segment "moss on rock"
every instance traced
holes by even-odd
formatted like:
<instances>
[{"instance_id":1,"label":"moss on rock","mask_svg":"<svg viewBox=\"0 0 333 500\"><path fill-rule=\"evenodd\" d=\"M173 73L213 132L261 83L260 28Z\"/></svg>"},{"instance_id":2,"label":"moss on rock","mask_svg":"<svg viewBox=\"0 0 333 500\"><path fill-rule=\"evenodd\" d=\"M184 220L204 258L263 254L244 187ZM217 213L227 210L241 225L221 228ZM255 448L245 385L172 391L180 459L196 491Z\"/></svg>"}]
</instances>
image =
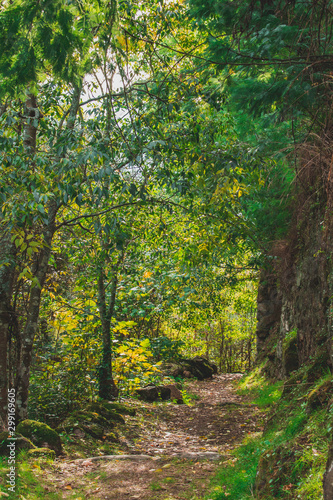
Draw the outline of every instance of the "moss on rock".
<instances>
[{"instance_id":1,"label":"moss on rock","mask_svg":"<svg viewBox=\"0 0 333 500\"><path fill-rule=\"evenodd\" d=\"M107 441L114 443L118 443L119 442L119 438L118 437L115 433L111 432L109 433L107 433L105 437Z\"/></svg>"},{"instance_id":2,"label":"moss on rock","mask_svg":"<svg viewBox=\"0 0 333 500\"><path fill-rule=\"evenodd\" d=\"M125 423L124 419L120 413L116 408L109 406L114 404L116 403L98 402L92 402L94 403L90 403L86 408L86 411L88 411L96 413L102 415L108 422L117 423Z\"/></svg>"},{"instance_id":3,"label":"moss on rock","mask_svg":"<svg viewBox=\"0 0 333 500\"><path fill-rule=\"evenodd\" d=\"M62 451L61 441L57 432L50 427L44 423L32 420L27 419L19 423L17 427L17 432L21 434L25 437L29 439L35 444L39 447L46 447L53 449L58 456Z\"/></svg>"},{"instance_id":4,"label":"moss on rock","mask_svg":"<svg viewBox=\"0 0 333 500\"><path fill-rule=\"evenodd\" d=\"M105 419L105 418L97 413L93 412L80 410L81 411L75 412L65 419L65 421L56 429L60 432L64 432L69 433L76 429L84 429L84 427L87 427L92 424L96 424L102 426L100 427L113 428L114 424Z\"/></svg>"},{"instance_id":5,"label":"moss on rock","mask_svg":"<svg viewBox=\"0 0 333 500\"><path fill-rule=\"evenodd\" d=\"M96 423L92 423L88 424L82 424L82 429L88 434L97 439L102 439L105 434L105 432L104 427Z\"/></svg>"},{"instance_id":6,"label":"moss on rock","mask_svg":"<svg viewBox=\"0 0 333 500\"><path fill-rule=\"evenodd\" d=\"M20 435L16 435L15 444L15 451L17 452L21 450L29 450L35 448L34 444L28 439L27 438ZM8 456L9 454L9 449L8 445L14 442L13 441L9 439L9 433L6 431L0 433L0 456Z\"/></svg>"},{"instance_id":7,"label":"moss on rock","mask_svg":"<svg viewBox=\"0 0 333 500\"><path fill-rule=\"evenodd\" d=\"M85 410L80 410L73 413L58 427L58 430L66 433L78 432L79 429L85 433L97 439L101 439L112 429L113 429L116 423L124 423L123 417L112 409L108 409L104 404L99 402L97 403L92 403L87 406Z\"/></svg>"},{"instance_id":8,"label":"moss on rock","mask_svg":"<svg viewBox=\"0 0 333 500\"><path fill-rule=\"evenodd\" d=\"M55 455L55 451L45 447L43 448L38 448L32 449L28 451L28 457L36 458L45 457L43 458L55 459L56 453Z\"/></svg>"},{"instance_id":9,"label":"moss on rock","mask_svg":"<svg viewBox=\"0 0 333 500\"><path fill-rule=\"evenodd\" d=\"M131 408L123 404L115 402L111 402L103 401L99 404L102 404L106 409L114 411L120 415L124 415L135 416L136 412L134 408Z\"/></svg>"},{"instance_id":10,"label":"moss on rock","mask_svg":"<svg viewBox=\"0 0 333 500\"><path fill-rule=\"evenodd\" d=\"M307 397L307 411L310 412L317 409L328 405L332 397L333 389L332 379L328 379L330 380L325 380L318 386L311 391L310 392Z\"/></svg>"}]
</instances>

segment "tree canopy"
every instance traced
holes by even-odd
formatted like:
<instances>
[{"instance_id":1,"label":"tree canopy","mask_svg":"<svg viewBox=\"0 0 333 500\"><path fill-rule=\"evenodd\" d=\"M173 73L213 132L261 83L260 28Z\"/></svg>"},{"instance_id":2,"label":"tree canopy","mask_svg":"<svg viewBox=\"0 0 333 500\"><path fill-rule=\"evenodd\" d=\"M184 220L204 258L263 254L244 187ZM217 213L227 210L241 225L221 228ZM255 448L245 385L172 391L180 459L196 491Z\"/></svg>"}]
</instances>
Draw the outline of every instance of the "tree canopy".
<instances>
[{"instance_id":1,"label":"tree canopy","mask_svg":"<svg viewBox=\"0 0 333 500\"><path fill-rule=\"evenodd\" d=\"M330 126L323 107L331 92L331 2L263 2L191 1L187 3L153 1L141 2L72 1L38 2L16 0L3 3L0 12L1 143L0 194L1 200L0 327L3 350L1 362L2 411L7 384L17 388L19 419L27 417L30 373L42 353L47 360L61 353L64 364L56 377L74 369L66 354L69 348L81 354L82 374L89 365L94 392L98 384L100 397L111 398L118 393L112 372L119 369L118 356L143 340L168 336L175 342L182 341L190 352L205 352L227 369L251 367L254 355L254 299L259 270L270 258L271 243L286 236L299 177L297 155L308 136ZM234 347L235 356L222 357L227 342ZM82 380L83 394L92 389ZM245 357L245 342L250 344Z\"/></svg>"}]
</instances>

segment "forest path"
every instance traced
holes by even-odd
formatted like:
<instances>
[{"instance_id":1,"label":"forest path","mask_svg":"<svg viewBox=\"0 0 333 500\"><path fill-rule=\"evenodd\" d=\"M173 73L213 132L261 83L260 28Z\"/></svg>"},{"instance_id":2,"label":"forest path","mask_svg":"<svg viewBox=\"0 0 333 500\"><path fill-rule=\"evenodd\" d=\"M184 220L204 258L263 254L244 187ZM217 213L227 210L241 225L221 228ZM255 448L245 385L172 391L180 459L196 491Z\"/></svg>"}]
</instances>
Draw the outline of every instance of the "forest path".
<instances>
[{"instance_id":1,"label":"forest path","mask_svg":"<svg viewBox=\"0 0 333 500\"><path fill-rule=\"evenodd\" d=\"M71 461L65 460L57 463L53 470L43 476L50 488L46 487L46 491L58 492L62 489L62 498L74 499L151 500L201 499L210 485L210 479L221 463L232 459L231 450L240 443L246 434L259 431L259 412L257 407L248 403L246 398L237 394L232 383L242 375L236 374L215 375L211 380L186 382L186 390L194 399L192 406L167 403L151 404L134 401L130 405L136 407L138 414L134 417L127 417L121 444L123 453L133 455L132 459L118 460L90 459Z\"/></svg>"}]
</instances>

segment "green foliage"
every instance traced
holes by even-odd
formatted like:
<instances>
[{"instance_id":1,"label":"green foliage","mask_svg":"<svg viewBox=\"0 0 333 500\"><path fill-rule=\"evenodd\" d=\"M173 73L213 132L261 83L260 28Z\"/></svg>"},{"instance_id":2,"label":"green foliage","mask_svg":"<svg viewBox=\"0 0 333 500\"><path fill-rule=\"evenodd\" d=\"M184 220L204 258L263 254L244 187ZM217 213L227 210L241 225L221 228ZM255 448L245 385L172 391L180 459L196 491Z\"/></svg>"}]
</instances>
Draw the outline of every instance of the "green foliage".
<instances>
[{"instance_id":1,"label":"green foliage","mask_svg":"<svg viewBox=\"0 0 333 500\"><path fill-rule=\"evenodd\" d=\"M114 372L115 381L122 392L131 394L138 388L151 382L155 382L161 376L161 372L159 369L159 363L154 363L153 359L153 355L150 349L150 339L145 339L140 341L130 340L123 342L115 349Z\"/></svg>"},{"instance_id":2,"label":"green foliage","mask_svg":"<svg viewBox=\"0 0 333 500\"><path fill-rule=\"evenodd\" d=\"M182 340L172 340L165 336L161 336L150 340L150 347L154 357L158 361L172 359L179 359L181 355L180 351L185 344Z\"/></svg>"},{"instance_id":3,"label":"green foliage","mask_svg":"<svg viewBox=\"0 0 333 500\"><path fill-rule=\"evenodd\" d=\"M97 386L96 376L100 346L95 337L81 330L81 334L74 330L63 332L58 341L45 344L45 342L38 343L30 387L30 397L29 418L38 419L55 426L63 418L74 408L83 404L96 396ZM77 326L78 330L87 326L80 322Z\"/></svg>"},{"instance_id":4,"label":"green foliage","mask_svg":"<svg viewBox=\"0 0 333 500\"><path fill-rule=\"evenodd\" d=\"M24 91L30 84L33 88L42 72L46 73L51 69L57 77L73 83L95 64L98 53L97 46L90 54L92 43L92 33L98 36L98 45L102 48L105 43L105 39L110 35L115 13L115 2L91 2L89 6L82 2L75 2L68 3L61 0L50 2L45 1L37 3L32 1L15 0L2 9L0 16L0 41L2 48L0 59L0 73L3 77L2 91L17 95L19 90Z\"/></svg>"}]
</instances>

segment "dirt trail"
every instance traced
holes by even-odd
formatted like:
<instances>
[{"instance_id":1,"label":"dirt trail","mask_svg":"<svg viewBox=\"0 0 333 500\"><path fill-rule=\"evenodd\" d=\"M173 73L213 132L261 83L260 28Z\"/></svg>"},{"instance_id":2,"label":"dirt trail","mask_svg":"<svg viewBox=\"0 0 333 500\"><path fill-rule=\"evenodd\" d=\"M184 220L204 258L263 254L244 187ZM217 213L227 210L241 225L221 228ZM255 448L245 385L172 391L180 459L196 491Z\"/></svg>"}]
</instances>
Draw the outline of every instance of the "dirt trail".
<instances>
[{"instance_id":1,"label":"dirt trail","mask_svg":"<svg viewBox=\"0 0 333 500\"><path fill-rule=\"evenodd\" d=\"M63 491L63 498L74 499L95 499L126 500L130 499L155 500L200 499L209 487L210 478L221 463L231 458L230 451L239 444L245 435L260 430L258 422L258 409L236 393L231 383L241 376L237 374L216 375L212 380L188 382L186 388L188 393L196 396L193 406L179 405L168 403L153 404L137 402L131 404L137 407L137 415L133 417L126 417L126 424L122 442L122 449L125 454L135 455L134 459L118 460L103 460L61 461L56 464L53 471L44 473L45 491Z\"/></svg>"}]
</instances>

